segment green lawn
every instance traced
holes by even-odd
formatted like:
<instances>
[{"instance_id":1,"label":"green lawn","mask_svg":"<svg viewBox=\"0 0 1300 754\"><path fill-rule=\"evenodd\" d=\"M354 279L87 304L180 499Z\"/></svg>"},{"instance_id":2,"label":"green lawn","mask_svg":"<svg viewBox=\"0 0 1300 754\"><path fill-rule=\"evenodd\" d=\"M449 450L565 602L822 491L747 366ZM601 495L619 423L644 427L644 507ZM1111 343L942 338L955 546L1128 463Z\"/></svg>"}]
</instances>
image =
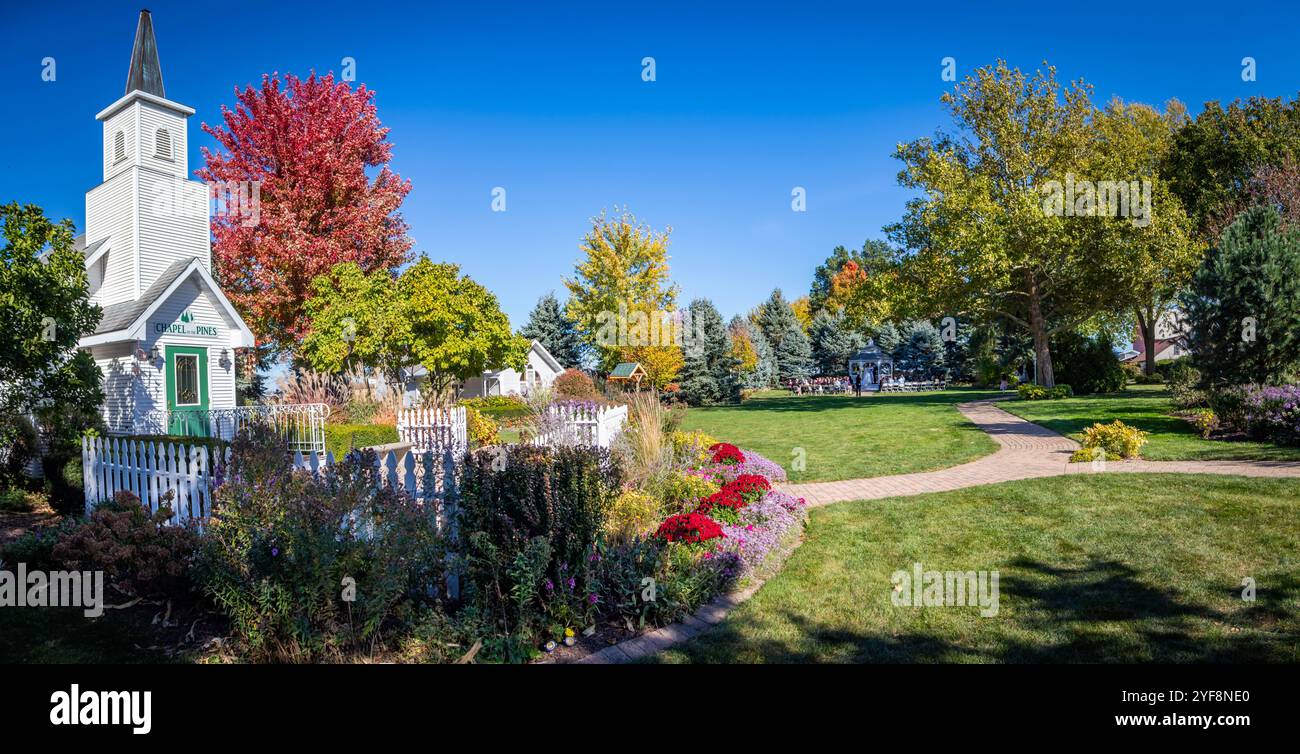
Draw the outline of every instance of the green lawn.
<instances>
[{"instance_id":1,"label":"green lawn","mask_svg":"<svg viewBox=\"0 0 1300 754\"><path fill-rule=\"evenodd\" d=\"M806 540L775 577L713 630L657 657L659 662L1295 662L1300 660L1300 481L1185 475L1115 475L1075 476L1023 481L918 497L844 503L813 510ZM985 618L973 607L895 607L891 574L916 562L935 570L998 570L999 614ZM1243 577L1256 579L1256 601L1241 599Z\"/></svg>"},{"instance_id":2,"label":"green lawn","mask_svg":"<svg viewBox=\"0 0 1300 754\"><path fill-rule=\"evenodd\" d=\"M705 431L716 438L754 450L785 467L792 481L829 481L932 470L960 464L996 451L998 445L957 411L954 404L997 395L996 391L950 390L940 392L880 394L862 398L846 396L793 396L787 393L763 394L736 406L690 408L682 428ZM802 448L807 467L802 471L792 468L798 450Z\"/></svg>"},{"instance_id":3,"label":"green lawn","mask_svg":"<svg viewBox=\"0 0 1300 754\"><path fill-rule=\"evenodd\" d=\"M1096 422L1109 423L1117 419L1151 433L1141 457L1152 460L1300 460L1300 449L1250 441L1204 440L1185 420L1169 414L1175 410L1163 386L1130 386L1126 392L1052 400L1028 401L1007 401L999 405L1007 411L1078 440L1082 430Z\"/></svg>"}]
</instances>

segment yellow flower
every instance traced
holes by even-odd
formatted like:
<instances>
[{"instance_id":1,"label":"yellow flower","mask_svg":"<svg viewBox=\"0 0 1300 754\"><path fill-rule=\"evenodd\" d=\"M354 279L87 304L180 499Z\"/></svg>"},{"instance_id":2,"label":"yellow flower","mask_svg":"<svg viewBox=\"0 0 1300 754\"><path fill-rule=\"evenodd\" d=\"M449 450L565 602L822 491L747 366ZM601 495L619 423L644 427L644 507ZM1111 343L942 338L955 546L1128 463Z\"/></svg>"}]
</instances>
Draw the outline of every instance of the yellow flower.
<instances>
[{"instance_id":1,"label":"yellow flower","mask_svg":"<svg viewBox=\"0 0 1300 754\"><path fill-rule=\"evenodd\" d=\"M570 628L566 628L564 633L566 637L572 637L575 635L573 630Z\"/></svg>"}]
</instances>

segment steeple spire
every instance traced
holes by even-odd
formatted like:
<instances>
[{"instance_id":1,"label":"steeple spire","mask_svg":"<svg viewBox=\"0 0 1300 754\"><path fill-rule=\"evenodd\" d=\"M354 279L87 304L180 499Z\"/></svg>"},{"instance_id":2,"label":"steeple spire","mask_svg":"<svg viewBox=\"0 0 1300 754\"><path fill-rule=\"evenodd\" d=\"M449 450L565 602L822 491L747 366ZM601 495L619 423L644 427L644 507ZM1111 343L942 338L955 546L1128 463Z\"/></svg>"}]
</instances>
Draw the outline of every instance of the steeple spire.
<instances>
[{"instance_id":1,"label":"steeple spire","mask_svg":"<svg viewBox=\"0 0 1300 754\"><path fill-rule=\"evenodd\" d=\"M150 11L144 8L140 13L129 70L125 93L139 90L165 99L163 81Z\"/></svg>"}]
</instances>

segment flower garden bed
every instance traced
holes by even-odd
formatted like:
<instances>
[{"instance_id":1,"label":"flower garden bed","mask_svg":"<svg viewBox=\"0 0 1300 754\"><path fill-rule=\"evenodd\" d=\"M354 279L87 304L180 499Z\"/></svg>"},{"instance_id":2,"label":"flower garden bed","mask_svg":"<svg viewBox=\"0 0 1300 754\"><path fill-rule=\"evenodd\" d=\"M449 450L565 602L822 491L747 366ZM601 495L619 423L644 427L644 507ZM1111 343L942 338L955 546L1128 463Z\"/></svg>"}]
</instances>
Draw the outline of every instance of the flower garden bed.
<instances>
[{"instance_id":1,"label":"flower garden bed","mask_svg":"<svg viewBox=\"0 0 1300 754\"><path fill-rule=\"evenodd\" d=\"M651 538L700 569L722 575L714 581L717 594L703 595L698 607L667 626L635 626L630 622L606 621L565 639L572 645L549 646L544 662L618 663L633 660L695 635L723 618L729 610L753 594L800 542L806 514L805 501L773 488L773 482L785 481L784 469L760 455L725 443L714 443L684 470L687 474L717 486L717 491L697 499L687 511L666 516Z\"/></svg>"}]
</instances>

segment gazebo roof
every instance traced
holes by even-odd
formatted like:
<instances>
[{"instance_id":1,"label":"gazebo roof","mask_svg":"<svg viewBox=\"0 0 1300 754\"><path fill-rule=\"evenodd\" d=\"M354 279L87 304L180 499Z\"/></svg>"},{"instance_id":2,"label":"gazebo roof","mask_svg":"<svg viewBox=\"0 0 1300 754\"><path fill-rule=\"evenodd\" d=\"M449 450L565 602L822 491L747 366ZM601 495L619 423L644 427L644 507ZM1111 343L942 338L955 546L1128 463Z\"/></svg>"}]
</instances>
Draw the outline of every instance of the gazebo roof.
<instances>
[{"instance_id":1,"label":"gazebo roof","mask_svg":"<svg viewBox=\"0 0 1300 754\"><path fill-rule=\"evenodd\" d=\"M638 362L624 362L616 365L609 375L609 379L630 379L639 372L641 375L645 375L645 371Z\"/></svg>"},{"instance_id":2,"label":"gazebo roof","mask_svg":"<svg viewBox=\"0 0 1300 754\"><path fill-rule=\"evenodd\" d=\"M874 339L870 339L865 347L852 355L849 360L852 361L869 361L888 360L888 358L878 346L874 343Z\"/></svg>"}]
</instances>

